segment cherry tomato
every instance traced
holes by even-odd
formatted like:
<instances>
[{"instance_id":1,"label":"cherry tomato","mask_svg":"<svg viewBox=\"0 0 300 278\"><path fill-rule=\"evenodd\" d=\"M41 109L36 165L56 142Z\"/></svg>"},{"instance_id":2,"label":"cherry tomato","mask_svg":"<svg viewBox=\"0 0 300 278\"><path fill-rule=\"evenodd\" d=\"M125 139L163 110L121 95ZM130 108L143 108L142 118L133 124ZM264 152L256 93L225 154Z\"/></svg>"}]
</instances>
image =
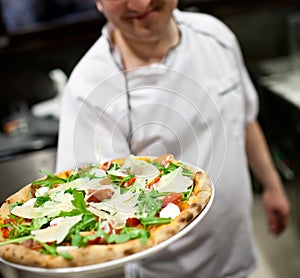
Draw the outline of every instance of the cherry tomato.
<instances>
[{"instance_id":1,"label":"cherry tomato","mask_svg":"<svg viewBox=\"0 0 300 278\"><path fill-rule=\"evenodd\" d=\"M152 188L155 183L159 182L160 178L158 175L157 177L156 177L152 180L147 183L146 186L148 188Z\"/></svg>"},{"instance_id":2,"label":"cherry tomato","mask_svg":"<svg viewBox=\"0 0 300 278\"><path fill-rule=\"evenodd\" d=\"M136 177L133 177L130 179L126 182L125 182L123 186L125 187L129 187L130 186L136 181Z\"/></svg>"},{"instance_id":3,"label":"cherry tomato","mask_svg":"<svg viewBox=\"0 0 300 278\"><path fill-rule=\"evenodd\" d=\"M180 193L171 193L167 195L166 195L163 201L162 208L166 207L169 203L173 203L176 204L180 202L182 198L182 194Z\"/></svg>"},{"instance_id":4,"label":"cherry tomato","mask_svg":"<svg viewBox=\"0 0 300 278\"><path fill-rule=\"evenodd\" d=\"M128 218L126 221L127 226L131 227L135 227L140 224L140 223L139 219L135 218Z\"/></svg>"},{"instance_id":5,"label":"cherry tomato","mask_svg":"<svg viewBox=\"0 0 300 278\"><path fill-rule=\"evenodd\" d=\"M108 171L110 168L112 164L112 162L110 161L106 161L108 162L103 163L99 168L105 171Z\"/></svg>"}]
</instances>

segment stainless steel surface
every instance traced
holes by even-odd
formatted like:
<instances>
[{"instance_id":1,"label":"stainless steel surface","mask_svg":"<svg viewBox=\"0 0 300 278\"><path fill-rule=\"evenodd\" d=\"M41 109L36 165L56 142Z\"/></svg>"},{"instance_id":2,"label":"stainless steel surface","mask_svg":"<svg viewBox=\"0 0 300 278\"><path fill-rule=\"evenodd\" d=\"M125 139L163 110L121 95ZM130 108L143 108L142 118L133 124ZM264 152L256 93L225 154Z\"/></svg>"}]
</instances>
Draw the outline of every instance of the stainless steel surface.
<instances>
[{"instance_id":1,"label":"stainless steel surface","mask_svg":"<svg viewBox=\"0 0 300 278\"><path fill-rule=\"evenodd\" d=\"M45 149L11 157L10 159L0 162L0 173L1 177L0 182L0 202L2 203L6 198L14 193L20 189L20 188L36 179L37 179L45 175L39 171L54 171L55 167L56 155L56 148L52 148L48 149Z\"/></svg>"}]
</instances>

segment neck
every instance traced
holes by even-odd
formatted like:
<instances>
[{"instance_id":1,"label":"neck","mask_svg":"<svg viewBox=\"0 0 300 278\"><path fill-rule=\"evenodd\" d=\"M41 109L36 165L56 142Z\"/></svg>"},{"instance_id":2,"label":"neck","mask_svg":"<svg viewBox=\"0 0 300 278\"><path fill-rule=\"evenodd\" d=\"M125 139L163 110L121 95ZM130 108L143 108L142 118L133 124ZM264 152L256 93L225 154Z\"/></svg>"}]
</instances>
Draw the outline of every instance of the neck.
<instances>
[{"instance_id":1,"label":"neck","mask_svg":"<svg viewBox=\"0 0 300 278\"><path fill-rule=\"evenodd\" d=\"M174 20L172 19L169 27L166 31L164 35L155 40L151 41L142 41L132 40L124 37L122 33L117 29L114 30L112 34L112 40L114 44L118 47L121 54L123 66L125 70L127 70L138 67L150 65L150 64L162 61L168 53L171 48L177 45L180 39L179 31L176 24Z\"/></svg>"}]
</instances>

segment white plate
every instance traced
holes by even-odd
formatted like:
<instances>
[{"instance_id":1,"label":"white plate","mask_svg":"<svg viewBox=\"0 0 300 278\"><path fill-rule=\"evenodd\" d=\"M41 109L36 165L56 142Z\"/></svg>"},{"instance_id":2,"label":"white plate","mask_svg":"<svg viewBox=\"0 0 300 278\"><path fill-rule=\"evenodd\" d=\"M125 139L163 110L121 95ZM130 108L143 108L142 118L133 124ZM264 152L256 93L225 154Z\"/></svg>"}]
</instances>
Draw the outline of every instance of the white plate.
<instances>
[{"instance_id":1,"label":"white plate","mask_svg":"<svg viewBox=\"0 0 300 278\"><path fill-rule=\"evenodd\" d=\"M53 276L60 277L95 277L116 277L116 275L122 273L123 266L127 263L136 261L144 259L165 248L173 243L185 235L193 229L203 218L209 210L213 202L215 194L215 189L211 182L211 191L212 193L209 201L205 207L199 215L187 226L175 235L153 247L150 248L132 255L111 261L90 265L77 267L61 268L55 268L51 269L38 267L34 267L28 266L12 263L0 258L0 262L1 262L7 266L21 271L24 274L20 277L49 277Z\"/></svg>"}]
</instances>

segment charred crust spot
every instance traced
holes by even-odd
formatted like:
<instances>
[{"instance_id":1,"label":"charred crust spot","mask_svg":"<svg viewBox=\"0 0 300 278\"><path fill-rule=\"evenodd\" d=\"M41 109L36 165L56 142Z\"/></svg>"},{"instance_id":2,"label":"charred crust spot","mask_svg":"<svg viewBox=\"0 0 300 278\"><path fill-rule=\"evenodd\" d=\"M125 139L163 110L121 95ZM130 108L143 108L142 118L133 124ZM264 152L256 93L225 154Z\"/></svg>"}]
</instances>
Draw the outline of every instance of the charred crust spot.
<instances>
[{"instance_id":1,"label":"charred crust spot","mask_svg":"<svg viewBox=\"0 0 300 278\"><path fill-rule=\"evenodd\" d=\"M193 214L191 213L189 213L186 218L189 223L193 218Z\"/></svg>"},{"instance_id":2,"label":"charred crust spot","mask_svg":"<svg viewBox=\"0 0 300 278\"><path fill-rule=\"evenodd\" d=\"M194 208L198 211L196 212L201 212L202 210L202 205L197 203L192 203L191 206L191 208Z\"/></svg>"},{"instance_id":3,"label":"charred crust spot","mask_svg":"<svg viewBox=\"0 0 300 278\"><path fill-rule=\"evenodd\" d=\"M125 256L128 256L134 254L134 253L133 249L125 249L127 250L123 250L125 251L123 252Z\"/></svg>"},{"instance_id":4,"label":"charred crust spot","mask_svg":"<svg viewBox=\"0 0 300 278\"><path fill-rule=\"evenodd\" d=\"M193 218L193 214L192 213L188 213L185 217L180 218L180 220L178 221L185 223L186 223L190 222Z\"/></svg>"}]
</instances>

